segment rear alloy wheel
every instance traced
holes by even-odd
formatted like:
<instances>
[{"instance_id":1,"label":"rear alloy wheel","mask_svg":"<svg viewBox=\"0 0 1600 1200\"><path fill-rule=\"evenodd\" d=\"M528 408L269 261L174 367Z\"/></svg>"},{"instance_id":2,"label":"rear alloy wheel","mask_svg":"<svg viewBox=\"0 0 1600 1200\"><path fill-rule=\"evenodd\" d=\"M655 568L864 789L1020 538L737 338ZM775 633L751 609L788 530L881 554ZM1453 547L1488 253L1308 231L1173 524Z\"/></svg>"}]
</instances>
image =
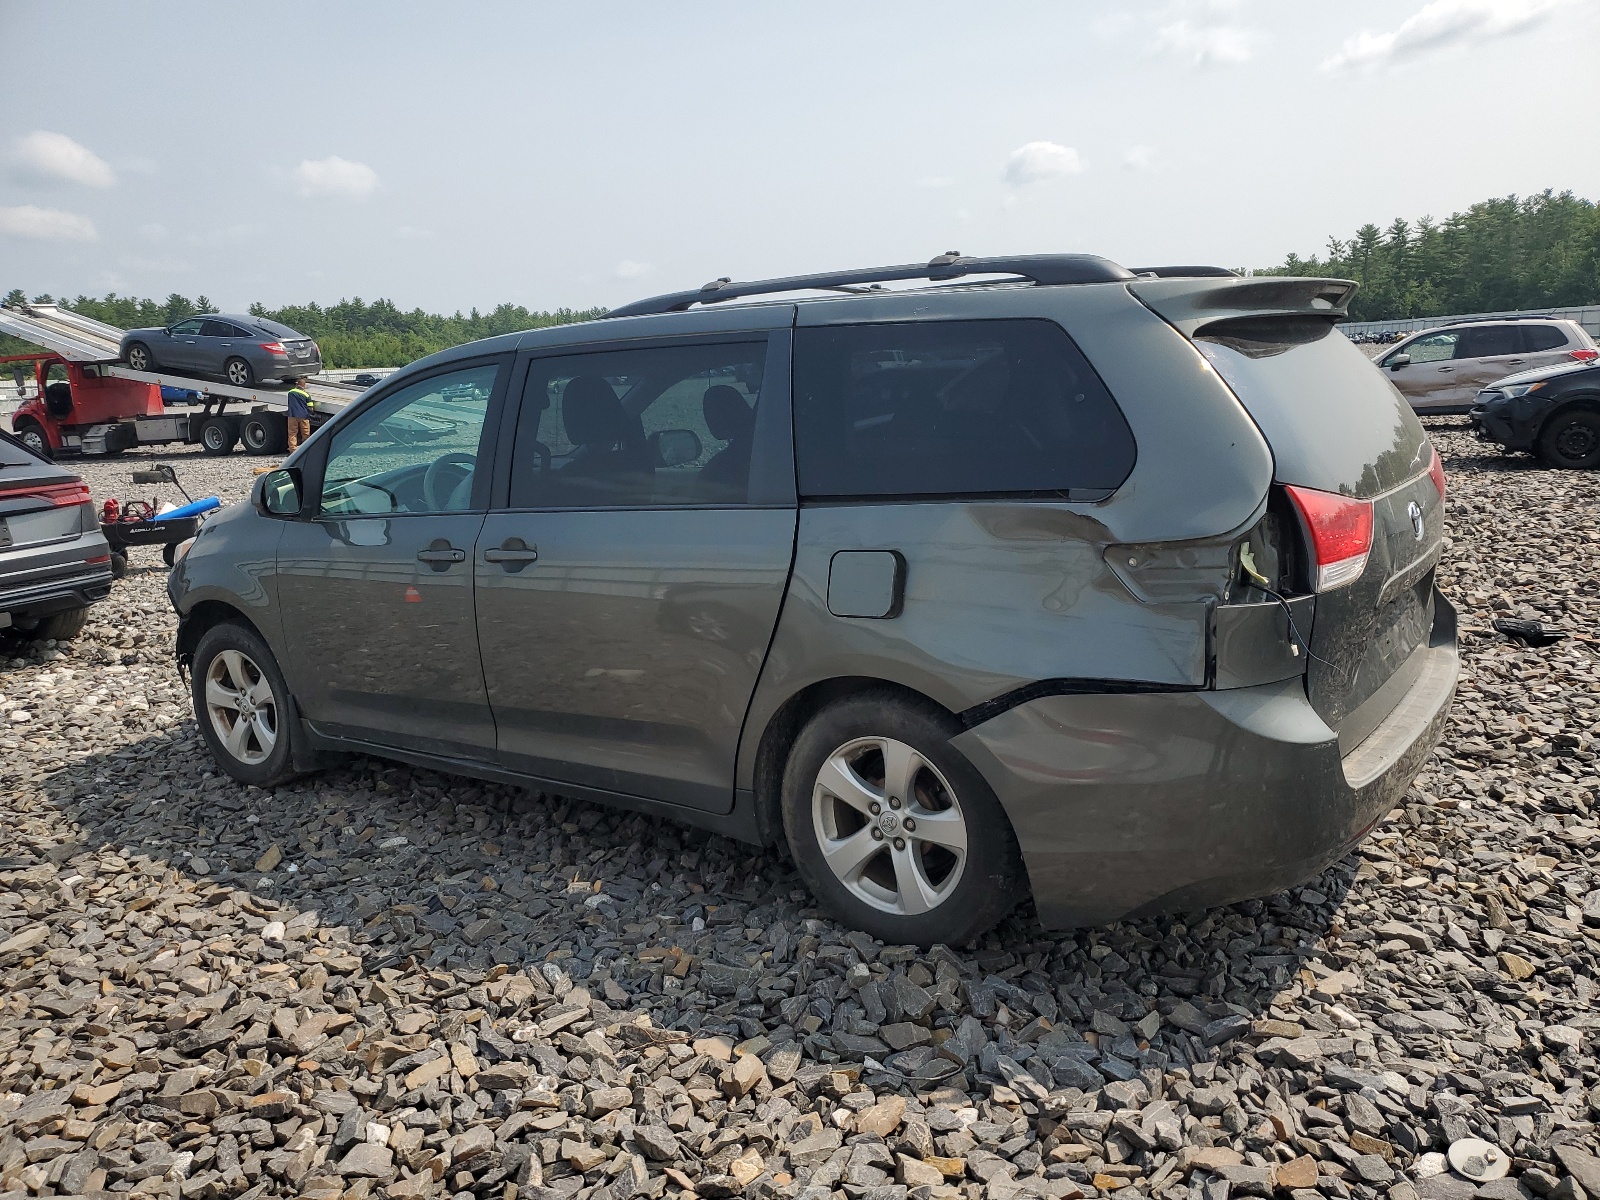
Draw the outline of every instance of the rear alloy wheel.
<instances>
[{"instance_id":1,"label":"rear alloy wheel","mask_svg":"<svg viewBox=\"0 0 1600 1200\"><path fill-rule=\"evenodd\" d=\"M241 358L234 357L228 359L224 366L224 371L227 382L235 386L244 387L252 386L255 381L254 373L248 362Z\"/></svg>"},{"instance_id":2,"label":"rear alloy wheel","mask_svg":"<svg viewBox=\"0 0 1600 1200\"><path fill-rule=\"evenodd\" d=\"M783 815L786 834L802 876L818 897L843 921L888 943L965 944L993 927L1025 893L1024 875L1009 821L983 776L948 741L960 729L941 711L909 702L897 695L872 693L844 701L819 713L798 737L784 775Z\"/></svg>"},{"instance_id":3,"label":"rear alloy wheel","mask_svg":"<svg viewBox=\"0 0 1600 1200\"><path fill-rule=\"evenodd\" d=\"M23 420L16 425L15 435L29 450L48 460L53 458L48 440L42 427L32 420Z\"/></svg>"},{"instance_id":4,"label":"rear alloy wheel","mask_svg":"<svg viewBox=\"0 0 1600 1200\"><path fill-rule=\"evenodd\" d=\"M1570 409L1556 415L1548 420L1538 439L1538 455L1551 466L1563 469L1594 469L1600 466L1600 412L1589 409Z\"/></svg>"},{"instance_id":5,"label":"rear alloy wheel","mask_svg":"<svg viewBox=\"0 0 1600 1200\"><path fill-rule=\"evenodd\" d=\"M241 625L226 623L211 628L202 636L194 654L191 677L193 703L199 730L222 770L240 782L268 788L295 775L290 763L292 708L284 681L270 650L253 631Z\"/></svg>"},{"instance_id":6,"label":"rear alloy wheel","mask_svg":"<svg viewBox=\"0 0 1600 1200\"><path fill-rule=\"evenodd\" d=\"M238 440L238 432L233 422L220 418L213 418L204 422L199 431L198 437L203 453L213 456L222 456L231 453Z\"/></svg>"}]
</instances>

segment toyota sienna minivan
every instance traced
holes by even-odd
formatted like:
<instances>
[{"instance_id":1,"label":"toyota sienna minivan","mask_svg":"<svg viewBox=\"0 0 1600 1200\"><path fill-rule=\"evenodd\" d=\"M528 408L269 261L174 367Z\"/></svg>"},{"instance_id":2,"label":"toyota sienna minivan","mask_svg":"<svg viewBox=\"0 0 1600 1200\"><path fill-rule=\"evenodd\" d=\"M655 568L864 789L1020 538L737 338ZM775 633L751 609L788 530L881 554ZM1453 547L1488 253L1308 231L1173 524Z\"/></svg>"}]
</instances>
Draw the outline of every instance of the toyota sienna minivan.
<instances>
[{"instance_id":1,"label":"toyota sienna minivan","mask_svg":"<svg viewBox=\"0 0 1600 1200\"><path fill-rule=\"evenodd\" d=\"M807 883L840 920L891 943L966 943L1030 893L1047 928L1265 896L1312 877L1358 842L1393 806L1441 736L1458 674L1454 611L1435 589L1446 483L1436 451L1390 381L1336 329L1356 285L1327 279L1243 278L1212 268L1128 269L1086 254L979 259L946 254L931 263L707 287L646 300L587 323L502 336L438 353L384 379L207 525L178 561L169 584L199 729L225 772L266 788L354 751L660 814L760 844L785 843Z\"/></svg>"}]
</instances>

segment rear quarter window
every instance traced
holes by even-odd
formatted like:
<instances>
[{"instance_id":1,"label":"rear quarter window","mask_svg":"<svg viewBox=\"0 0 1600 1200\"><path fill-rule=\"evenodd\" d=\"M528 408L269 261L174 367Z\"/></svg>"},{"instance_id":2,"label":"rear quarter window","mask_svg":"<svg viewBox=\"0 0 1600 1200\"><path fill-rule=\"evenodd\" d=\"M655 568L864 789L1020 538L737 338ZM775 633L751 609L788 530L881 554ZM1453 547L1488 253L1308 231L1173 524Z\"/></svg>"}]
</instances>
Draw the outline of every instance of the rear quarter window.
<instances>
[{"instance_id":1,"label":"rear quarter window","mask_svg":"<svg viewBox=\"0 0 1600 1200\"><path fill-rule=\"evenodd\" d=\"M1072 499L1098 499L1116 489L1132 471L1135 440L1115 401L1065 330L1049 320L933 321L797 329L794 372L798 478L801 494L819 499L971 495L1049 495Z\"/></svg>"},{"instance_id":2,"label":"rear quarter window","mask_svg":"<svg viewBox=\"0 0 1600 1200\"><path fill-rule=\"evenodd\" d=\"M1542 325L1530 325L1523 328L1527 352L1541 352L1563 348L1568 345L1568 339L1565 331L1558 326Z\"/></svg>"}]
</instances>

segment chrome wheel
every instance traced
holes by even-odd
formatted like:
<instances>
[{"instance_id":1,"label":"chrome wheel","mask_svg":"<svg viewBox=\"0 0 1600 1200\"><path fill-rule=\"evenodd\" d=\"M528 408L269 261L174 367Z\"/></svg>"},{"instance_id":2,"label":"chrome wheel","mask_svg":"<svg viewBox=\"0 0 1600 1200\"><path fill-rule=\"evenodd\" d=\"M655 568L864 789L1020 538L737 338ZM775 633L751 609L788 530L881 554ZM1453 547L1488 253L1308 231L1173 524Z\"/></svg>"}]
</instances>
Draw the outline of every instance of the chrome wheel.
<instances>
[{"instance_id":1,"label":"chrome wheel","mask_svg":"<svg viewBox=\"0 0 1600 1200\"><path fill-rule=\"evenodd\" d=\"M253 374L249 365L244 360L235 358L228 361L225 369L228 382L235 386L250 386L253 382Z\"/></svg>"},{"instance_id":2,"label":"chrome wheel","mask_svg":"<svg viewBox=\"0 0 1600 1200\"><path fill-rule=\"evenodd\" d=\"M812 819L821 855L837 879L859 900L886 913L911 916L928 912L946 901L959 884L967 859L967 832L964 815L955 791L935 766L908 744L892 738L857 738L837 748L824 762L813 788Z\"/></svg>"},{"instance_id":3,"label":"chrome wheel","mask_svg":"<svg viewBox=\"0 0 1600 1200\"><path fill-rule=\"evenodd\" d=\"M42 457L49 457L49 447L44 435L37 427L30 424L25 426L17 435L20 441L32 452Z\"/></svg>"},{"instance_id":4,"label":"chrome wheel","mask_svg":"<svg viewBox=\"0 0 1600 1200\"><path fill-rule=\"evenodd\" d=\"M230 755L245 766L259 764L271 756L278 738L278 710L270 683L258 665L247 655L237 650L227 649L218 653L208 668L205 683L206 709L215 734Z\"/></svg>"}]
</instances>

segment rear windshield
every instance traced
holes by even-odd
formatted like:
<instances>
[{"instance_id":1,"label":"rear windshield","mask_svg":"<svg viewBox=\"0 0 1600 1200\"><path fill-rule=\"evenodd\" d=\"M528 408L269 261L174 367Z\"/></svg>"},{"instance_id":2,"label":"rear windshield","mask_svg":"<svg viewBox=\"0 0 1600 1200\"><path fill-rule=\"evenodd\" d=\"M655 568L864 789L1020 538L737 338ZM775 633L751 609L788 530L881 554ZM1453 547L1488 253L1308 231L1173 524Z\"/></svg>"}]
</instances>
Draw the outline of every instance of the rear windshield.
<instances>
[{"instance_id":1,"label":"rear windshield","mask_svg":"<svg viewBox=\"0 0 1600 1200\"><path fill-rule=\"evenodd\" d=\"M798 478L802 495L823 498L949 495L1046 495L1092 500L1115 490L1131 471L1136 450L1131 431L1108 391L1062 327L1048 320L922 321L797 329L794 372Z\"/></svg>"},{"instance_id":2,"label":"rear windshield","mask_svg":"<svg viewBox=\"0 0 1600 1200\"><path fill-rule=\"evenodd\" d=\"M1272 448L1277 481L1357 496L1373 496L1406 481L1427 465L1426 458L1417 459L1427 439L1408 403L1375 365L1326 318L1297 316L1224 320L1205 326L1194 335L1196 345L1242 402Z\"/></svg>"},{"instance_id":3,"label":"rear windshield","mask_svg":"<svg viewBox=\"0 0 1600 1200\"><path fill-rule=\"evenodd\" d=\"M301 335L289 327L266 318L254 318L254 323L263 330L278 337L300 338Z\"/></svg>"}]
</instances>

